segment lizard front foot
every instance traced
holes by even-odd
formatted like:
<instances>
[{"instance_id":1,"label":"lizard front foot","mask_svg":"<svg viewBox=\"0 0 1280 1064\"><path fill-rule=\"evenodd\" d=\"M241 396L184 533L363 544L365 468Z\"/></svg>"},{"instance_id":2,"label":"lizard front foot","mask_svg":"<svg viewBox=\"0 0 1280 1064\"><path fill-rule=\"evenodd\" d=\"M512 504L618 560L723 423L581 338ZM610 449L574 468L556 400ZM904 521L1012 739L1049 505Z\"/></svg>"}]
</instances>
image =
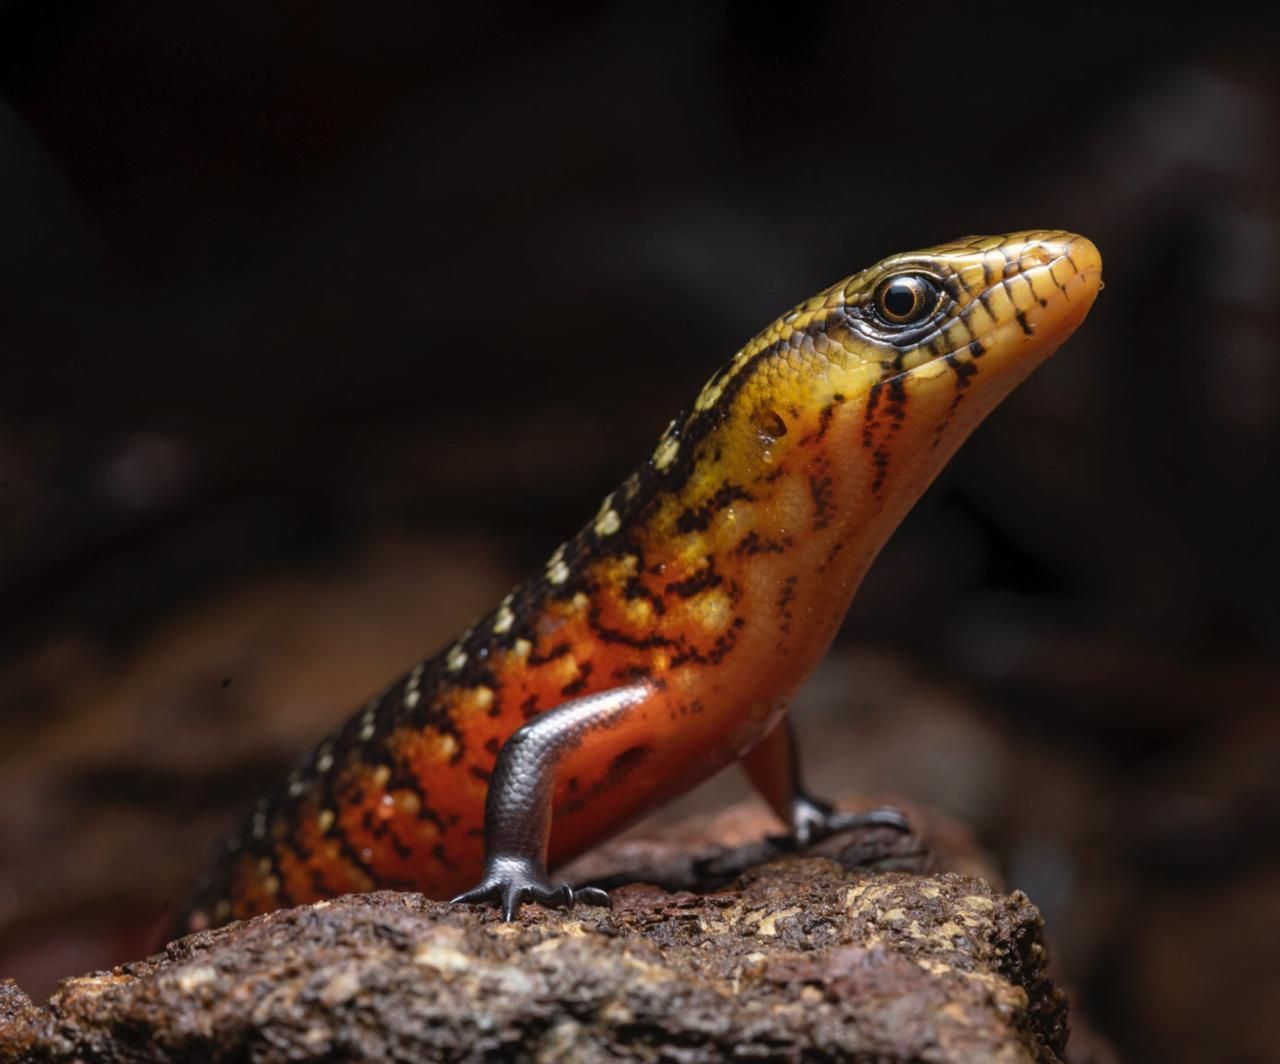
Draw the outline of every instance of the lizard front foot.
<instances>
[{"instance_id":1,"label":"lizard front foot","mask_svg":"<svg viewBox=\"0 0 1280 1064\"><path fill-rule=\"evenodd\" d=\"M535 902L554 908L571 908L577 903L609 907L611 903L609 896L604 890L592 887L580 888L576 891L564 882L554 886L543 871L535 867L532 862L518 859L497 859L487 867L481 883L476 887L453 898L449 904L493 904L499 906L506 921L514 920L523 902Z\"/></svg>"}]
</instances>

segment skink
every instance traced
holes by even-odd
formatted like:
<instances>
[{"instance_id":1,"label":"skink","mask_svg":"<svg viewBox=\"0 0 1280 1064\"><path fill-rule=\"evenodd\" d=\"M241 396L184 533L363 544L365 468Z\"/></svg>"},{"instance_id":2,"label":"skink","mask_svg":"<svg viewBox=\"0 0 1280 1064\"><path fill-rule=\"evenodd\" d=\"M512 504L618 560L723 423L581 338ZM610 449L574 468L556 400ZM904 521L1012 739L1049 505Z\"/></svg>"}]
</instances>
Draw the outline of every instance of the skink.
<instances>
[{"instance_id":1,"label":"skink","mask_svg":"<svg viewBox=\"0 0 1280 1064\"><path fill-rule=\"evenodd\" d=\"M804 789L785 712L794 692L827 649L865 572L894 528L976 424L1080 325L1101 287L1101 259L1090 240L1059 230L970 238L892 257L839 282L783 315L735 354L667 428L651 455L539 569L451 644L416 665L315 747L276 791L259 802L200 886L182 924L189 931L343 893L393 886L464 902L497 904L510 919L524 900L563 905L608 900L597 888L575 891L548 876L555 867L737 759L799 843L864 822L906 827L892 809L842 815Z\"/></svg>"}]
</instances>

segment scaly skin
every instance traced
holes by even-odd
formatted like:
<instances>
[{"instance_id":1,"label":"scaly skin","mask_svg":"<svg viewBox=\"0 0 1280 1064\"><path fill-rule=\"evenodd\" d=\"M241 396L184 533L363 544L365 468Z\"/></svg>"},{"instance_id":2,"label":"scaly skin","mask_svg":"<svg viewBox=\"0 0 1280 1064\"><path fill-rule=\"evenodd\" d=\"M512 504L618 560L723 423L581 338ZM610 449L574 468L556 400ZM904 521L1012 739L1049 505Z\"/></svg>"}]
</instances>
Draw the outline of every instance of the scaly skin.
<instances>
[{"instance_id":1,"label":"scaly skin","mask_svg":"<svg viewBox=\"0 0 1280 1064\"><path fill-rule=\"evenodd\" d=\"M607 722L576 731L541 768L550 821L516 824L550 865L562 863L756 748L753 777L781 808L783 756L760 756L794 691L826 650L861 579L892 530L973 428L1081 323L1101 286L1100 257L1089 241L1058 231L1036 231L956 242L889 258L817 295L767 327L706 384L690 412L675 419L643 466L604 501L595 517L491 613L437 655L419 664L314 749L281 788L258 805L241 835L232 839L183 922L190 930L347 892L397 886L445 898L491 874L485 863L485 800L501 749L514 732L574 699L626 687L633 692ZM913 324L892 324L885 288L906 275L927 312ZM488 834L498 837L506 792L496 786Z\"/></svg>"}]
</instances>

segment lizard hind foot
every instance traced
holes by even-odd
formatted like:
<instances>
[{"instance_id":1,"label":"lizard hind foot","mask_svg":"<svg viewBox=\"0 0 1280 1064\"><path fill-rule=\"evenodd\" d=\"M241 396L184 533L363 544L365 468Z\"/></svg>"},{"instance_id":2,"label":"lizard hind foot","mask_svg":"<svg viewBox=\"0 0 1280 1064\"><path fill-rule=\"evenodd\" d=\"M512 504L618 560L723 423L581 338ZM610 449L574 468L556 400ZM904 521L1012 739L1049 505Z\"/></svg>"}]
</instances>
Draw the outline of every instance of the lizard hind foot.
<instances>
[{"instance_id":1,"label":"lizard hind foot","mask_svg":"<svg viewBox=\"0 0 1280 1064\"><path fill-rule=\"evenodd\" d=\"M904 833L910 833L912 829L906 817L901 811L891 807L881 807L855 812L838 811L825 802L800 794L793 802L788 843L797 848L804 848L837 833L871 827L888 827Z\"/></svg>"}]
</instances>

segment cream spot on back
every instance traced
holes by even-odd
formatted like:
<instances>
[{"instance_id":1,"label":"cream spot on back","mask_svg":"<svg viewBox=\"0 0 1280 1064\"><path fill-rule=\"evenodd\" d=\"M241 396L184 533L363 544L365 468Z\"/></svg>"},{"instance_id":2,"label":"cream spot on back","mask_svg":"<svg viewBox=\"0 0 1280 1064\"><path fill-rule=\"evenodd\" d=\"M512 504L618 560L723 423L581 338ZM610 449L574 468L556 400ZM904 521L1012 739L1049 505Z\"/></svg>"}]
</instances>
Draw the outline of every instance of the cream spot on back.
<instances>
[{"instance_id":1,"label":"cream spot on back","mask_svg":"<svg viewBox=\"0 0 1280 1064\"><path fill-rule=\"evenodd\" d=\"M546 569L547 580L556 585L563 584L569 577L570 571L564 559L566 546L562 543L552 555L547 564Z\"/></svg>"},{"instance_id":2,"label":"cream spot on back","mask_svg":"<svg viewBox=\"0 0 1280 1064\"><path fill-rule=\"evenodd\" d=\"M679 440L673 436L666 436L659 444L653 455L653 463L656 469L663 471L669 467L677 456L679 449Z\"/></svg>"},{"instance_id":3,"label":"cream spot on back","mask_svg":"<svg viewBox=\"0 0 1280 1064\"><path fill-rule=\"evenodd\" d=\"M406 685L406 692L405 701L412 709L412 704L409 703L409 697L411 694L415 696L414 703L416 703L416 697L419 685L425 670L425 662L419 662L412 670L409 675Z\"/></svg>"},{"instance_id":4,"label":"cream spot on back","mask_svg":"<svg viewBox=\"0 0 1280 1064\"><path fill-rule=\"evenodd\" d=\"M594 524L594 530L599 537L607 537L617 532L621 526L620 518L616 510L609 508L598 516Z\"/></svg>"},{"instance_id":5,"label":"cream spot on back","mask_svg":"<svg viewBox=\"0 0 1280 1064\"><path fill-rule=\"evenodd\" d=\"M494 619L492 630L495 634L502 635L509 631L513 625L515 618L511 606L513 599L513 594L508 594L501 602Z\"/></svg>"}]
</instances>

